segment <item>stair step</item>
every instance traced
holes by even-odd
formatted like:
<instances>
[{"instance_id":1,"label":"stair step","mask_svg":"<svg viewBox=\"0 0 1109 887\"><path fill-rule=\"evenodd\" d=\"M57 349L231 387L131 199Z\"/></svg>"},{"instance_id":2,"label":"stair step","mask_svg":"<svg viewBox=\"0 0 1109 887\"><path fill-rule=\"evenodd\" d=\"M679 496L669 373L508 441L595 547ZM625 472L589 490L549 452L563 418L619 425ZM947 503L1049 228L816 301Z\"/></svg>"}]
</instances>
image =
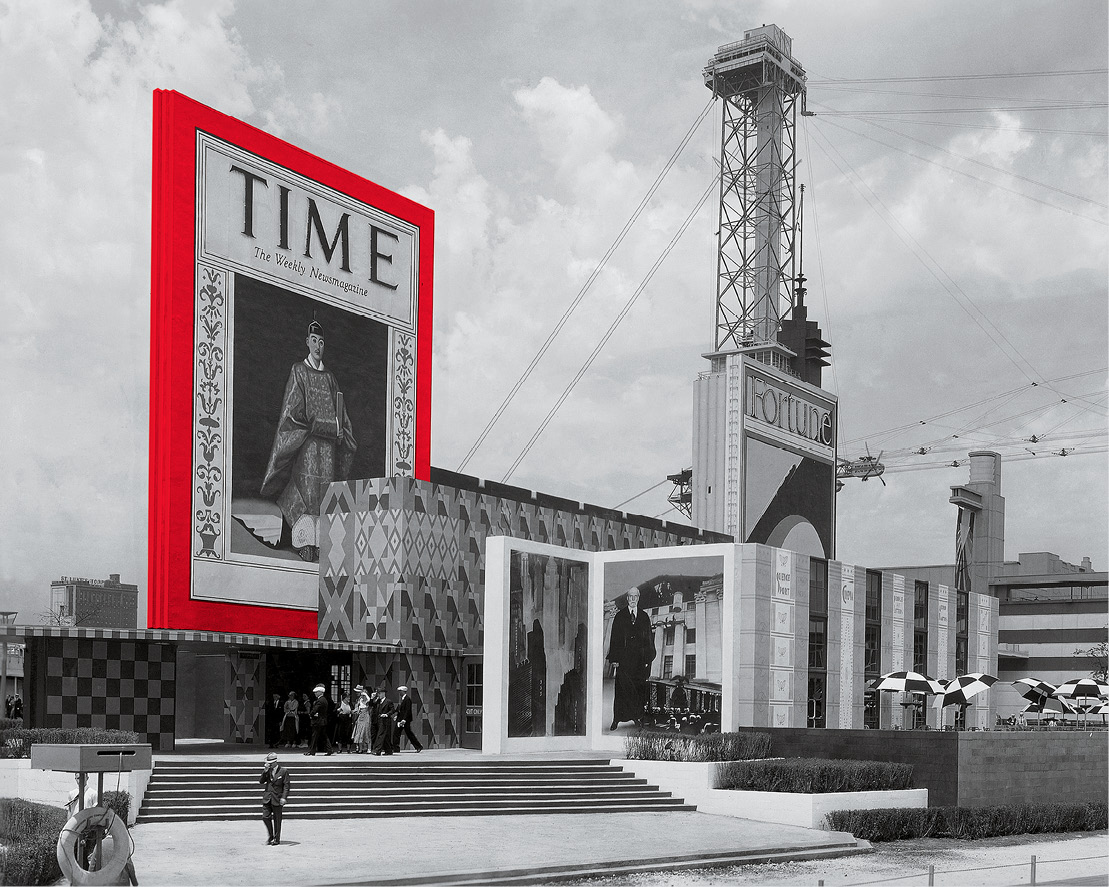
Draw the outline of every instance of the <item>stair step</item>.
<instances>
[{"instance_id":1,"label":"stair step","mask_svg":"<svg viewBox=\"0 0 1109 887\"><path fill-rule=\"evenodd\" d=\"M388 761L364 759L288 762L294 771L293 794L285 815L292 818L349 818L399 816L496 815L559 812L627 812L649 810L691 810L696 809L604 759L560 761L476 761L472 762ZM138 815L140 822L197 820L248 819L258 816L260 767L257 762L197 762L157 763Z\"/></svg>"}]
</instances>

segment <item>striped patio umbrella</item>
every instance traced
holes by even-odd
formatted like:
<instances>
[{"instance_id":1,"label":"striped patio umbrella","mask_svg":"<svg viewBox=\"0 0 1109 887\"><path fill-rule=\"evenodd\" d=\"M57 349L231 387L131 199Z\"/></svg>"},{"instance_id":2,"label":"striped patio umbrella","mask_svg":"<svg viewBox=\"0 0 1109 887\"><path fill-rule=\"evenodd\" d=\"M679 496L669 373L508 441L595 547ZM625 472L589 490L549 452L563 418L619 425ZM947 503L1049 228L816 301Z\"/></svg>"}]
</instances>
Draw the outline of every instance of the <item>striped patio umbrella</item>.
<instances>
[{"instance_id":1,"label":"striped patio umbrella","mask_svg":"<svg viewBox=\"0 0 1109 887\"><path fill-rule=\"evenodd\" d=\"M1064 682L1051 694L1057 698L1064 698L1074 700L1088 700L1092 702L1100 697L1109 696L1109 685L1091 678L1078 678Z\"/></svg>"},{"instance_id":2,"label":"striped patio umbrella","mask_svg":"<svg viewBox=\"0 0 1109 887\"><path fill-rule=\"evenodd\" d=\"M878 691L916 693L931 695L944 693L944 689L942 684L926 675L909 671L898 671L883 675L873 682L871 689Z\"/></svg>"},{"instance_id":3,"label":"striped patio umbrella","mask_svg":"<svg viewBox=\"0 0 1109 887\"><path fill-rule=\"evenodd\" d=\"M946 706L954 704L969 704L970 699L989 688L998 681L997 677L982 673L971 673L965 675L961 675L948 682L944 690L942 706Z\"/></svg>"},{"instance_id":4,"label":"striped patio umbrella","mask_svg":"<svg viewBox=\"0 0 1109 887\"><path fill-rule=\"evenodd\" d=\"M1052 697L1056 689L1055 685L1034 677L1025 677L1011 683L1024 698L1028 699L1034 703Z\"/></svg>"},{"instance_id":5,"label":"striped patio umbrella","mask_svg":"<svg viewBox=\"0 0 1109 887\"><path fill-rule=\"evenodd\" d=\"M1078 678L1066 681L1057 688L1053 694L1057 698L1071 700L1080 706L1084 701L1088 706L1100 701L1100 697L1109 696L1109 685L1091 678ZM1082 710L1084 723L1086 712Z\"/></svg>"},{"instance_id":6,"label":"striped patio umbrella","mask_svg":"<svg viewBox=\"0 0 1109 887\"><path fill-rule=\"evenodd\" d=\"M1052 697L1043 699L1036 701L1032 701L1023 709L1024 713L1033 713L1038 715L1042 715L1046 713L1053 714L1076 714L1078 710L1064 699L1059 699Z\"/></svg>"}]
</instances>

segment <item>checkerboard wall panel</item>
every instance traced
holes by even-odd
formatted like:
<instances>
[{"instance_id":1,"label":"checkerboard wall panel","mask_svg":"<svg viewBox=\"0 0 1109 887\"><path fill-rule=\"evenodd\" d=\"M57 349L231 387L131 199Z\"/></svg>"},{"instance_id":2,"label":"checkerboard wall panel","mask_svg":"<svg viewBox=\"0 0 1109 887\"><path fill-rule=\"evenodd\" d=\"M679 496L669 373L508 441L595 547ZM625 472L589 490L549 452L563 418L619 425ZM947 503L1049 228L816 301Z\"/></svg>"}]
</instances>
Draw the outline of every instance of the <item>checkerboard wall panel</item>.
<instances>
[{"instance_id":1,"label":"checkerboard wall panel","mask_svg":"<svg viewBox=\"0 0 1109 887\"><path fill-rule=\"evenodd\" d=\"M562 507L519 490L515 498L497 493L399 477L355 481L330 486L322 507L319 636L323 640L382 642L479 652L483 642L483 600L485 539L490 535L501 535L588 550L638 549L674 545L695 541L691 534L660 528L659 523L619 519L619 514L598 509ZM723 541L723 537L705 537L701 541Z\"/></svg>"},{"instance_id":2,"label":"checkerboard wall panel","mask_svg":"<svg viewBox=\"0 0 1109 887\"><path fill-rule=\"evenodd\" d=\"M42 727L115 729L136 732L157 751L168 751L174 748L174 713L176 681L176 645L157 642L95 640L91 638L46 638L45 713Z\"/></svg>"}]
</instances>

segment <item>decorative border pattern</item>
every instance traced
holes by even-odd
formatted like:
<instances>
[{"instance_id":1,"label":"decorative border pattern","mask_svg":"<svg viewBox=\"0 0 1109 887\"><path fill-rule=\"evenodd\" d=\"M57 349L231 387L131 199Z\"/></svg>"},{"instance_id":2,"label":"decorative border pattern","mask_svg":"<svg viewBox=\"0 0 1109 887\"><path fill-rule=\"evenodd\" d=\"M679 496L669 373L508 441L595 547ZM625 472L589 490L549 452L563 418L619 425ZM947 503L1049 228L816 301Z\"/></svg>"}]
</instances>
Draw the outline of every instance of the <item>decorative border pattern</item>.
<instances>
[{"instance_id":1,"label":"decorative border pattern","mask_svg":"<svg viewBox=\"0 0 1109 887\"><path fill-rule=\"evenodd\" d=\"M746 456L740 449L743 438L743 422L742 403L744 368L741 359L731 354L726 359L726 417L725 421L726 439L724 522L724 532L733 536L738 543L746 539L746 526L743 533L738 532L745 518L743 511L746 503L738 501L743 488L740 476L742 459Z\"/></svg>"},{"instance_id":2,"label":"decorative border pattern","mask_svg":"<svg viewBox=\"0 0 1109 887\"><path fill-rule=\"evenodd\" d=\"M388 459L391 476L414 477L415 443L415 391L416 385L415 372L416 342L415 337L394 327L390 327L390 361L389 376L392 388L391 401L389 406L390 448Z\"/></svg>"},{"instance_id":3,"label":"decorative border pattern","mask_svg":"<svg viewBox=\"0 0 1109 887\"><path fill-rule=\"evenodd\" d=\"M227 431L225 419L226 345L227 273L219 269L198 264L195 328L194 382L195 389L193 481L193 557L223 560L222 504L224 467L222 455L225 448Z\"/></svg>"},{"instance_id":4,"label":"decorative border pattern","mask_svg":"<svg viewBox=\"0 0 1109 887\"><path fill-rule=\"evenodd\" d=\"M840 670L839 725L841 729L850 729L854 722L854 704L856 689L856 676L854 667L856 604L856 566L844 564L841 568L841 599Z\"/></svg>"}]
</instances>

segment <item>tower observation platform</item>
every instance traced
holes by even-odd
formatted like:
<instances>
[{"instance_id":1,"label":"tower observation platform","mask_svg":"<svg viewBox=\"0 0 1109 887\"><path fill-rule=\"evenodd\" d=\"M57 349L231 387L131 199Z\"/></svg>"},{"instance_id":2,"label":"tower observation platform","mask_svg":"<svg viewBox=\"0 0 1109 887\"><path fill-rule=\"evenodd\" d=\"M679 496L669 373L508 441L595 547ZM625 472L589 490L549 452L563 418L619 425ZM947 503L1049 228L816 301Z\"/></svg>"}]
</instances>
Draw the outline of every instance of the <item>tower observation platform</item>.
<instances>
[{"instance_id":1,"label":"tower observation platform","mask_svg":"<svg viewBox=\"0 0 1109 887\"><path fill-rule=\"evenodd\" d=\"M792 39L774 24L746 31L743 40L721 46L704 70L704 83L722 100L720 205L714 348L716 352L776 344L781 319L788 316L793 303L793 282L797 275L795 248L797 226L795 129L797 111L805 112L805 70L791 55Z\"/></svg>"}]
</instances>

